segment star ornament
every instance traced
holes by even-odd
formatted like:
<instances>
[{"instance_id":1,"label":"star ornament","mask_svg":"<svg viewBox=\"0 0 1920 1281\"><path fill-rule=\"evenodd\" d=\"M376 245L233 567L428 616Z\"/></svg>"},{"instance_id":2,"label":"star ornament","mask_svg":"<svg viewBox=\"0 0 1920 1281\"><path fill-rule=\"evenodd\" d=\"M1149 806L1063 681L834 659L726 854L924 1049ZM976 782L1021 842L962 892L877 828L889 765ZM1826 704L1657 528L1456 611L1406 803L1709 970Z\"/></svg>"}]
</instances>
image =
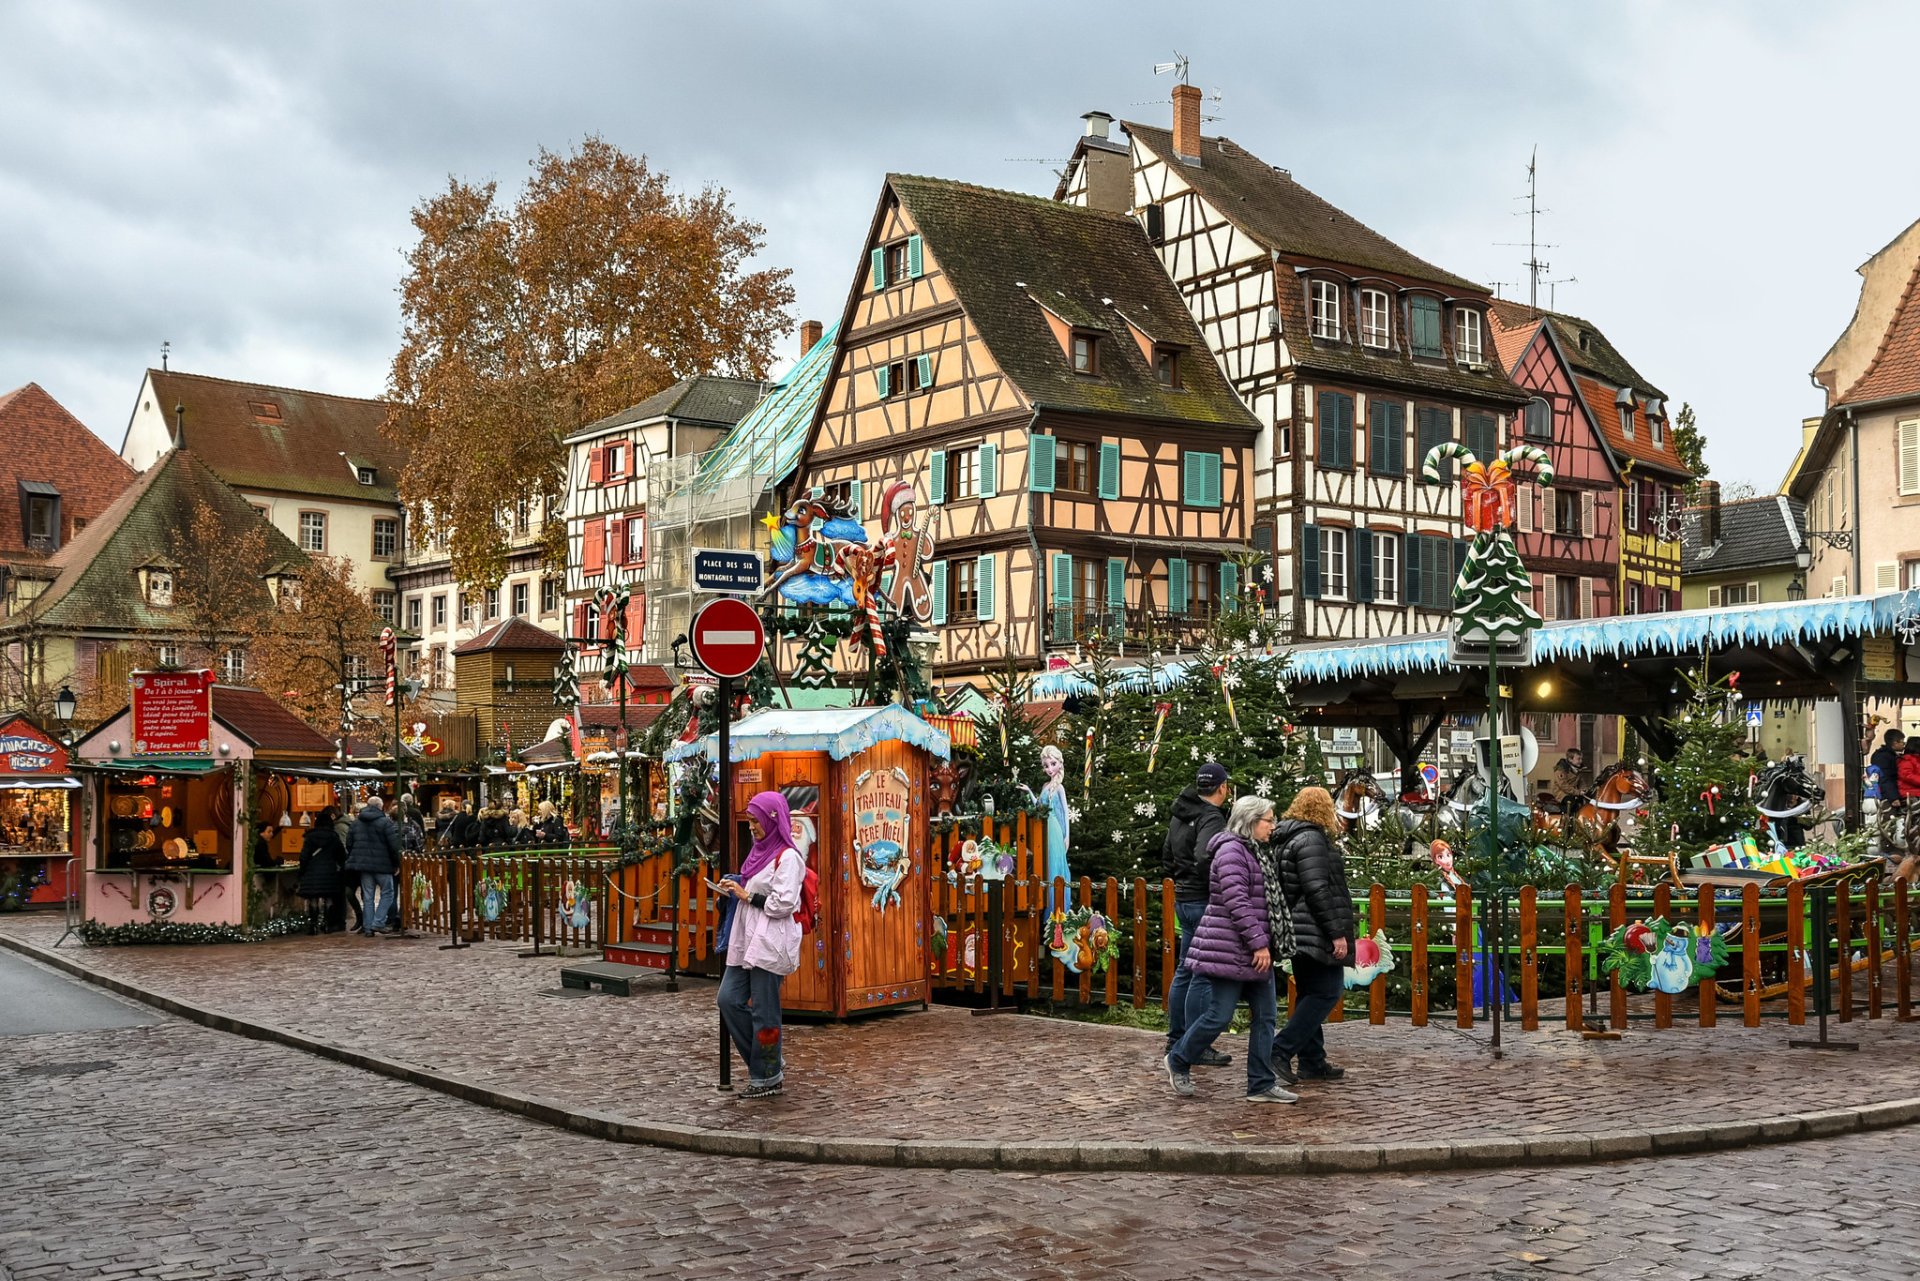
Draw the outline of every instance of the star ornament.
<instances>
[{"instance_id":1,"label":"star ornament","mask_svg":"<svg viewBox=\"0 0 1920 1281\"><path fill-rule=\"evenodd\" d=\"M1893 626L1901 644L1910 646L1920 642L1920 612L1906 610L1895 619Z\"/></svg>"}]
</instances>

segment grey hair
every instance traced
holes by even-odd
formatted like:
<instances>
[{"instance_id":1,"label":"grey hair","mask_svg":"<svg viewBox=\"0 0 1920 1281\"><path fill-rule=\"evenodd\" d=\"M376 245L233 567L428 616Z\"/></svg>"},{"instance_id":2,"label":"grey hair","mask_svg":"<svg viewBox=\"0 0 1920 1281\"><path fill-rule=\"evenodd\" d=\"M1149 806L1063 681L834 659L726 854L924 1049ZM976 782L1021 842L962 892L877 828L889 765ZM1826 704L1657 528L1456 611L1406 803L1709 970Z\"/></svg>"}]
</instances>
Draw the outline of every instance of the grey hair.
<instances>
[{"instance_id":1,"label":"grey hair","mask_svg":"<svg viewBox=\"0 0 1920 1281\"><path fill-rule=\"evenodd\" d=\"M1227 822L1228 830L1250 841L1254 840L1254 829L1257 824L1274 813L1274 806L1270 800L1256 796L1238 798L1234 803Z\"/></svg>"}]
</instances>

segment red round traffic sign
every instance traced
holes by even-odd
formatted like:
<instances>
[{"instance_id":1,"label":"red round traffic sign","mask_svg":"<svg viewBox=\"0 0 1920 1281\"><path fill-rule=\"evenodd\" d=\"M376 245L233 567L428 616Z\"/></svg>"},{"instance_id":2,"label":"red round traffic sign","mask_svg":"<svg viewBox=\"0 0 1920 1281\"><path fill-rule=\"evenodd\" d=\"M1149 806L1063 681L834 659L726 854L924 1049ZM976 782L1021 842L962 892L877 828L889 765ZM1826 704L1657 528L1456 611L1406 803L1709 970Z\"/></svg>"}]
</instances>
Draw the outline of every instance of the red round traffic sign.
<instances>
[{"instance_id":1,"label":"red round traffic sign","mask_svg":"<svg viewBox=\"0 0 1920 1281\"><path fill-rule=\"evenodd\" d=\"M691 631L691 645L695 658L705 670L722 679L733 679L745 676L759 662L765 647L765 631L757 612L744 601L733 597L723 597L706 604L695 617Z\"/></svg>"}]
</instances>

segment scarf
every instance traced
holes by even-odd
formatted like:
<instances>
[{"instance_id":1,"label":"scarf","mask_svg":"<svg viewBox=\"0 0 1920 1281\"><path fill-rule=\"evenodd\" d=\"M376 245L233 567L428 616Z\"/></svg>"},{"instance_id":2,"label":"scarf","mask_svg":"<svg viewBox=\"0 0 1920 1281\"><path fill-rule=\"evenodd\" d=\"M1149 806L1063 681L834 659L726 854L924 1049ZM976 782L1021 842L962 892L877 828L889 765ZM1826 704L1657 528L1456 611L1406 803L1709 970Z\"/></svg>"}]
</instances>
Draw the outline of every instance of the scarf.
<instances>
[{"instance_id":1,"label":"scarf","mask_svg":"<svg viewBox=\"0 0 1920 1281\"><path fill-rule=\"evenodd\" d=\"M752 845L739 870L743 880L750 880L762 870L771 865L780 853L792 845L792 826L787 799L778 791L766 791L756 795L746 804L747 813L759 821L763 833Z\"/></svg>"},{"instance_id":2,"label":"scarf","mask_svg":"<svg viewBox=\"0 0 1920 1281\"><path fill-rule=\"evenodd\" d=\"M1284 961L1290 960L1296 950L1292 917L1285 896L1278 858L1279 847L1270 842L1250 842L1255 859L1265 877L1266 899L1270 937L1270 953L1277 967Z\"/></svg>"}]
</instances>

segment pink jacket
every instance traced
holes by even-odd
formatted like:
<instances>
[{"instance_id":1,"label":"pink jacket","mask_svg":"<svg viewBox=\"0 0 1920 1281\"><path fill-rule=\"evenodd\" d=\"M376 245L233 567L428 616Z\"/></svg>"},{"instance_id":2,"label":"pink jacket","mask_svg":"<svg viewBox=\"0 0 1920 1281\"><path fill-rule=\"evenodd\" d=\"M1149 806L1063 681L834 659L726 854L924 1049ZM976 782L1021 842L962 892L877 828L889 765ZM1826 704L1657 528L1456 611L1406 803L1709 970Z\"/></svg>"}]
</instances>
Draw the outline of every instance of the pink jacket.
<instances>
[{"instance_id":1,"label":"pink jacket","mask_svg":"<svg viewBox=\"0 0 1920 1281\"><path fill-rule=\"evenodd\" d=\"M805 859L789 847L745 884L749 898L739 903L734 914L725 959L728 966L759 969L781 975L791 974L798 966L802 930L793 916L799 904L806 870ZM764 906L755 908L750 900L754 894L765 894Z\"/></svg>"}]
</instances>

